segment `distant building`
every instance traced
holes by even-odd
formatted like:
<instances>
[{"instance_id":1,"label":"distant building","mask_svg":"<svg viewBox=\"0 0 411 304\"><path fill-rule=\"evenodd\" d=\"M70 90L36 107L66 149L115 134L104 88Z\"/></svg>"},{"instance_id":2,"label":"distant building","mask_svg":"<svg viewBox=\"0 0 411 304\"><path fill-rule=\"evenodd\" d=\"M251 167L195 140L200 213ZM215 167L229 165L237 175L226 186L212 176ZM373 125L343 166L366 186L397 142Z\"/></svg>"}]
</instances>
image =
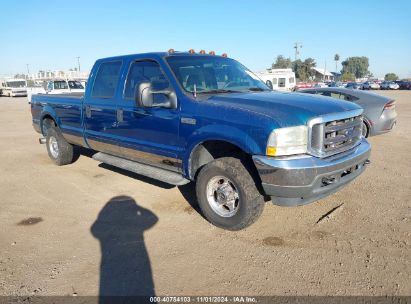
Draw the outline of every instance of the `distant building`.
<instances>
[{"instance_id":1,"label":"distant building","mask_svg":"<svg viewBox=\"0 0 411 304\"><path fill-rule=\"evenodd\" d=\"M88 78L89 72L79 72L74 70L64 71L60 70L50 71L51 70L45 71L41 70L34 74L30 75L28 75L28 78L33 80L34 81L45 81L53 79L68 79L87 80Z\"/></svg>"},{"instance_id":2,"label":"distant building","mask_svg":"<svg viewBox=\"0 0 411 304\"><path fill-rule=\"evenodd\" d=\"M315 79L320 79L323 81L334 81L335 77L334 76L331 72L328 71L323 68L319 68L315 67L313 68L312 68L315 72Z\"/></svg>"},{"instance_id":3,"label":"distant building","mask_svg":"<svg viewBox=\"0 0 411 304\"><path fill-rule=\"evenodd\" d=\"M334 76L334 80L336 81L340 79L342 75L341 73L336 72L332 72L330 73Z\"/></svg>"}]
</instances>

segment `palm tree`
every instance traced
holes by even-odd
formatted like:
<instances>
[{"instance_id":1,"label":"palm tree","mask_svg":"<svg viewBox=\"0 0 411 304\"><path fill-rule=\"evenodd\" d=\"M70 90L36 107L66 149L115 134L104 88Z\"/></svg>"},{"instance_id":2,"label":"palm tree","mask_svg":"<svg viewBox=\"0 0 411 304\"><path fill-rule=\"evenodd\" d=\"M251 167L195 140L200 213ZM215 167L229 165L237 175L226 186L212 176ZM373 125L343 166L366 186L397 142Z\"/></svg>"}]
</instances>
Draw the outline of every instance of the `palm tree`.
<instances>
[{"instance_id":1,"label":"palm tree","mask_svg":"<svg viewBox=\"0 0 411 304\"><path fill-rule=\"evenodd\" d=\"M340 58L339 54L335 54L334 59L336 63L336 67L335 71L337 74L337 66L340 59Z\"/></svg>"}]
</instances>

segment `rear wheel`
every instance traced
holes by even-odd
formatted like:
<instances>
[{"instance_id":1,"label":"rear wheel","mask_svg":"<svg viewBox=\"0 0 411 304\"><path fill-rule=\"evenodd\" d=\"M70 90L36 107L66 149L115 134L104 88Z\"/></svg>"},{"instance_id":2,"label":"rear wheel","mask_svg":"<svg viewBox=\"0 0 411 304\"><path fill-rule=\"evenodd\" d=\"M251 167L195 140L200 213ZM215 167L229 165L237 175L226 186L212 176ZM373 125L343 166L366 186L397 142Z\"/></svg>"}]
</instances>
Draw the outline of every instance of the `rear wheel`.
<instances>
[{"instance_id":1,"label":"rear wheel","mask_svg":"<svg viewBox=\"0 0 411 304\"><path fill-rule=\"evenodd\" d=\"M257 189L256 183L249 172L239 159L229 157L225 157L213 161L204 166L199 173L196 184L196 192L199 205L205 217L208 221L216 226L229 230L240 230L250 225L256 221L261 214L264 208L265 202L263 197Z\"/></svg>"},{"instance_id":2,"label":"rear wheel","mask_svg":"<svg viewBox=\"0 0 411 304\"><path fill-rule=\"evenodd\" d=\"M60 130L56 127L52 125L47 131L46 143L48 154L51 160L53 160L56 165L60 166L69 164L75 161L78 153L74 146L67 142L62 135Z\"/></svg>"}]
</instances>

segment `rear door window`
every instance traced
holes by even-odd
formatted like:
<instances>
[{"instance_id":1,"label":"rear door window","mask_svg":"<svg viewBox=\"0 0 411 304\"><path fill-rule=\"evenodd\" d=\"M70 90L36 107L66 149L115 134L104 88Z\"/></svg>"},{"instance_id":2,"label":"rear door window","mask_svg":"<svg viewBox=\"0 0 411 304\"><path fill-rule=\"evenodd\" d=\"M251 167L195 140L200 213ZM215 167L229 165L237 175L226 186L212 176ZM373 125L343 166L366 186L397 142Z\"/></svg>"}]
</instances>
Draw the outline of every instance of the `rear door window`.
<instances>
[{"instance_id":1,"label":"rear door window","mask_svg":"<svg viewBox=\"0 0 411 304\"><path fill-rule=\"evenodd\" d=\"M92 97L97 98L110 98L114 97L120 73L121 66L122 62L120 61L115 61L111 62L106 62L101 64L98 70L94 83L92 93Z\"/></svg>"}]
</instances>

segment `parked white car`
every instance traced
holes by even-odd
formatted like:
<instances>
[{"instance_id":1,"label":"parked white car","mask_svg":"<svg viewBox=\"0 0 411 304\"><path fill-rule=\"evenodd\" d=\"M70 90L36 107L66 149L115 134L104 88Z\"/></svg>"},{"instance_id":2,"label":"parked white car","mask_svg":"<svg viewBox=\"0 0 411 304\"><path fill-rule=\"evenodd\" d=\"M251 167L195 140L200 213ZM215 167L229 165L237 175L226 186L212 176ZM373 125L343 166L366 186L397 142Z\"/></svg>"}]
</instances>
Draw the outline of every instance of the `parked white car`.
<instances>
[{"instance_id":1,"label":"parked white car","mask_svg":"<svg viewBox=\"0 0 411 304\"><path fill-rule=\"evenodd\" d=\"M51 80L46 83L45 87L40 88L36 87L30 88L27 95L28 97L28 101L31 102L32 95L39 94L50 94L52 95L61 94L76 93L80 94L85 92L85 89L81 82L76 80Z\"/></svg>"},{"instance_id":2,"label":"parked white car","mask_svg":"<svg viewBox=\"0 0 411 304\"><path fill-rule=\"evenodd\" d=\"M368 90L373 89L371 90L376 90L380 89L380 85L378 83L371 81L367 81L362 84L362 89L364 90Z\"/></svg>"},{"instance_id":3,"label":"parked white car","mask_svg":"<svg viewBox=\"0 0 411 304\"><path fill-rule=\"evenodd\" d=\"M81 82L76 80L51 80L53 81L48 81L46 88L46 93L49 94L56 94L73 93L77 92L78 93L84 93L85 89Z\"/></svg>"},{"instance_id":4,"label":"parked white car","mask_svg":"<svg viewBox=\"0 0 411 304\"><path fill-rule=\"evenodd\" d=\"M395 90L399 89L399 85L396 83L392 81L385 81L381 83L380 88L382 90Z\"/></svg>"}]
</instances>

